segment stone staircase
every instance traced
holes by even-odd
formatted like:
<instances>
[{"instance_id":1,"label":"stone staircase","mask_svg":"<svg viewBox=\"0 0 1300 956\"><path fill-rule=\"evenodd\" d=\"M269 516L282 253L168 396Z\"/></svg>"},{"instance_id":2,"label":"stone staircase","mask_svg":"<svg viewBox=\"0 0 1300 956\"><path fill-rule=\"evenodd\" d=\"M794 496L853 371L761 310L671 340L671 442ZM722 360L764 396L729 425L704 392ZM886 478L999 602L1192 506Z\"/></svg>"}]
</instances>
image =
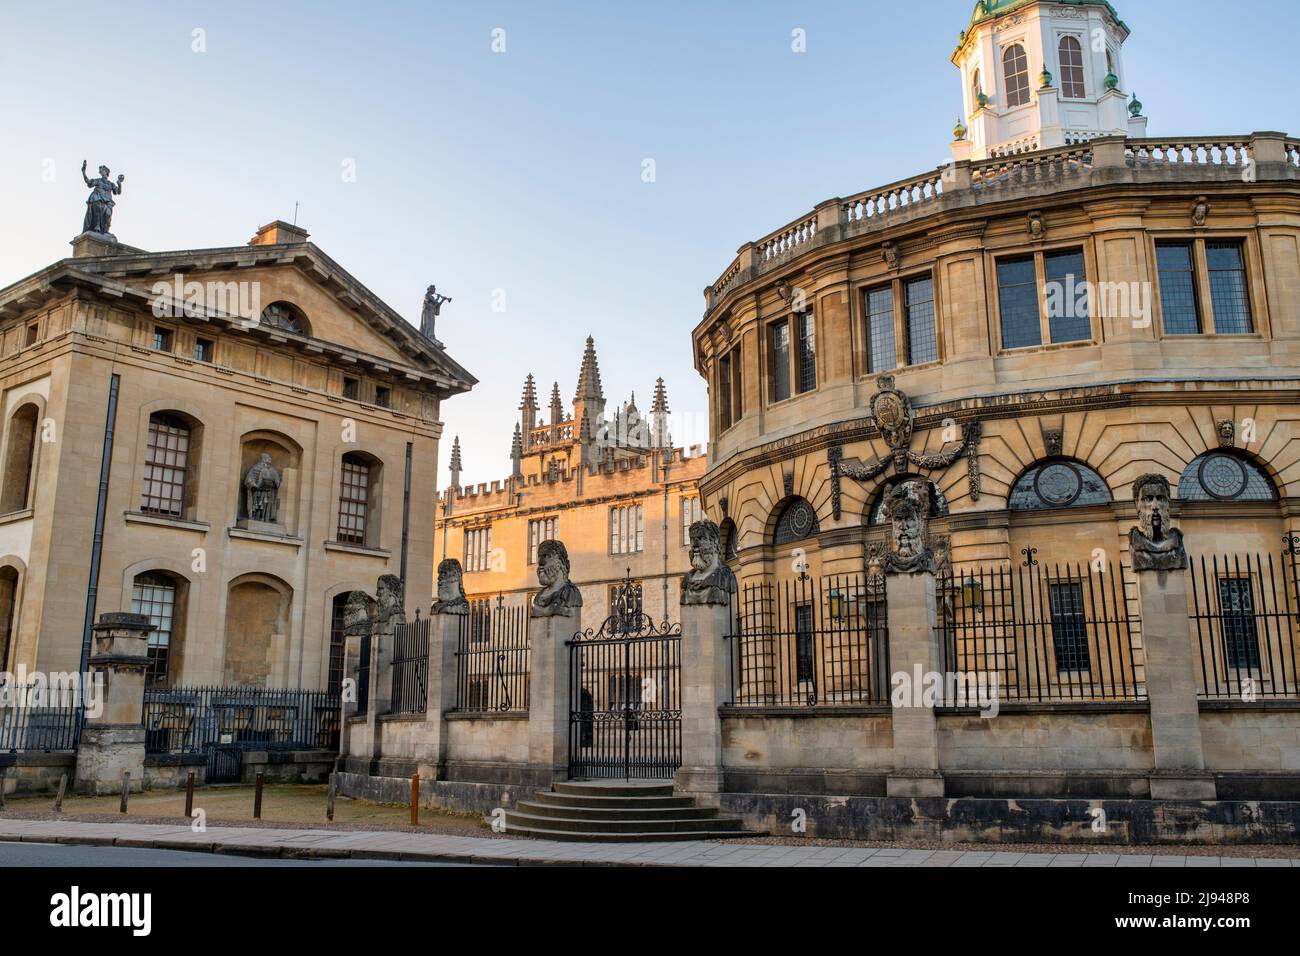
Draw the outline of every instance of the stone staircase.
<instances>
[{"instance_id":1,"label":"stone staircase","mask_svg":"<svg viewBox=\"0 0 1300 956\"><path fill-rule=\"evenodd\" d=\"M504 814L507 834L564 841L605 842L640 842L714 839L757 835L744 829L742 819L723 815L714 808L697 806L692 797L675 796L671 783L616 780L557 782L552 790L535 794L532 800L522 801Z\"/></svg>"}]
</instances>

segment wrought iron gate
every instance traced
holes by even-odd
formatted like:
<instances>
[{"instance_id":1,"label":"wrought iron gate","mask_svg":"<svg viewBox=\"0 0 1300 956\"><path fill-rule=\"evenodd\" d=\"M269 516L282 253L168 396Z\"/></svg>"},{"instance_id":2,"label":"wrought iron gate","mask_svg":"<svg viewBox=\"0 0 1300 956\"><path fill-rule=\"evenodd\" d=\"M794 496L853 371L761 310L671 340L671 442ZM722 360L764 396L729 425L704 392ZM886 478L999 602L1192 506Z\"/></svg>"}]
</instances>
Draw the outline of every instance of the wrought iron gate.
<instances>
[{"instance_id":1,"label":"wrought iron gate","mask_svg":"<svg viewBox=\"0 0 1300 956\"><path fill-rule=\"evenodd\" d=\"M579 632L570 642L570 778L671 779L681 763L681 625L654 621L642 611L640 585L628 579L613 590L613 613L598 629Z\"/></svg>"},{"instance_id":2,"label":"wrought iron gate","mask_svg":"<svg viewBox=\"0 0 1300 956\"><path fill-rule=\"evenodd\" d=\"M207 770L205 779L207 783L237 783L242 781L242 763L243 749L237 746L214 745L209 748Z\"/></svg>"}]
</instances>

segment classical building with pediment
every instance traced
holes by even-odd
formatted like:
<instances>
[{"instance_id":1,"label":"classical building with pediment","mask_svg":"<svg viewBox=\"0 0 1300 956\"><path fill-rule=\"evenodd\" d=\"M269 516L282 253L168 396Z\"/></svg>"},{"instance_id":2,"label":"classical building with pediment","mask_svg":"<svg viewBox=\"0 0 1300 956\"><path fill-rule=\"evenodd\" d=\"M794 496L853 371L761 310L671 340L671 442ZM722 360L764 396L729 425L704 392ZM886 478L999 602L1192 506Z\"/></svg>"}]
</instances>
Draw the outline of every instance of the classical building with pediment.
<instances>
[{"instance_id":1,"label":"classical building with pediment","mask_svg":"<svg viewBox=\"0 0 1300 956\"><path fill-rule=\"evenodd\" d=\"M103 612L137 612L149 617L149 683L338 690L343 672L343 606L352 590L372 592L380 574L403 577L410 609L428 606L433 573L436 466L443 400L469 389L477 381L434 340L431 320L415 327L308 239L306 230L278 220L258 230L247 245L157 253L131 248L106 233L84 233L73 242L74 255L0 289L0 462L0 659L5 670L84 671L94 619Z\"/></svg>"}]
</instances>

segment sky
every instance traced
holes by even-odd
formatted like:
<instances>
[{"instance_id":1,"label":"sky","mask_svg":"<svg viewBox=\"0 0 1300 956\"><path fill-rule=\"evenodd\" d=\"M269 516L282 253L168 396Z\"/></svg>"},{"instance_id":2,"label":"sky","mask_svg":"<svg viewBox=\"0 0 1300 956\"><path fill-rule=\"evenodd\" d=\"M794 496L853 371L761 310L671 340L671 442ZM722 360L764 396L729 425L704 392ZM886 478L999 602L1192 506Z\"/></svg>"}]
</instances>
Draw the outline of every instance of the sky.
<instances>
[{"instance_id":1,"label":"sky","mask_svg":"<svg viewBox=\"0 0 1300 956\"><path fill-rule=\"evenodd\" d=\"M465 484L504 478L524 376L535 373L544 408L555 380L567 405L573 398L585 338L594 335L608 403L635 397L647 411L656 377L665 378L678 444L705 441L706 389L692 364L690 332L703 315L703 290L731 263L736 250L831 198L889 183L942 164L961 105L961 80L949 59L974 0L747 2L365 2L73 3L0 1L0 287L66 256L85 212L81 160L128 176L112 225L121 242L149 250L241 245L265 222L297 219L318 246L413 323L430 282L453 299L443 309L437 335L480 384L443 404L442 485L453 434L461 436ZM1114 0L1133 33L1123 50L1126 77L1150 120L1149 135L1237 135L1260 129L1300 133L1300 104L1292 71L1296 0Z\"/></svg>"}]
</instances>

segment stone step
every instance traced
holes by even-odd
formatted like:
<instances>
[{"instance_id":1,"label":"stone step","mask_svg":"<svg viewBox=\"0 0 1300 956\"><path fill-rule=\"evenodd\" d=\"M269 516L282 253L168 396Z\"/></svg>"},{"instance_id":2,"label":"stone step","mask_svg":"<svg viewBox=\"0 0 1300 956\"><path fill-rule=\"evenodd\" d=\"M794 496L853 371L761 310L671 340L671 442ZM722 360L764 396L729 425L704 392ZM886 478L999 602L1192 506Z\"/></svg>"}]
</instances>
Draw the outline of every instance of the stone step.
<instances>
[{"instance_id":1,"label":"stone step","mask_svg":"<svg viewBox=\"0 0 1300 956\"><path fill-rule=\"evenodd\" d=\"M742 832L742 820L711 817L697 818L669 817L658 819L631 818L619 820L545 816L507 810L505 816L507 832L523 829L542 829L566 832L591 833L679 833L721 832L735 836Z\"/></svg>"},{"instance_id":2,"label":"stone step","mask_svg":"<svg viewBox=\"0 0 1300 956\"><path fill-rule=\"evenodd\" d=\"M647 809L655 809L676 807L682 808L695 806L694 800L689 797L669 797L655 796L645 797L595 796L548 791L535 793L532 801L550 805L570 807L583 806L583 807L621 809L643 807Z\"/></svg>"},{"instance_id":3,"label":"stone step","mask_svg":"<svg viewBox=\"0 0 1300 956\"><path fill-rule=\"evenodd\" d=\"M519 802L514 809L518 812L538 816L592 820L652 820L675 819L708 819L717 818L717 811L712 808L688 805L615 807L559 803L555 804L534 800Z\"/></svg>"},{"instance_id":4,"label":"stone step","mask_svg":"<svg viewBox=\"0 0 1300 956\"><path fill-rule=\"evenodd\" d=\"M556 782L553 787L554 792L562 794L575 794L587 796L599 796L648 797L652 796L669 797L674 795L673 783L640 782L617 780L608 782L600 781L576 781Z\"/></svg>"},{"instance_id":5,"label":"stone step","mask_svg":"<svg viewBox=\"0 0 1300 956\"><path fill-rule=\"evenodd\" d=\"M705 840L734 839L738 837L759 835L742 831L646 832L617 832L552 830L529 826L511 826L508 831L509 835L568 842L627 843L654 842L675 842L691 840Z\"/></svg>"}]
</instances>

